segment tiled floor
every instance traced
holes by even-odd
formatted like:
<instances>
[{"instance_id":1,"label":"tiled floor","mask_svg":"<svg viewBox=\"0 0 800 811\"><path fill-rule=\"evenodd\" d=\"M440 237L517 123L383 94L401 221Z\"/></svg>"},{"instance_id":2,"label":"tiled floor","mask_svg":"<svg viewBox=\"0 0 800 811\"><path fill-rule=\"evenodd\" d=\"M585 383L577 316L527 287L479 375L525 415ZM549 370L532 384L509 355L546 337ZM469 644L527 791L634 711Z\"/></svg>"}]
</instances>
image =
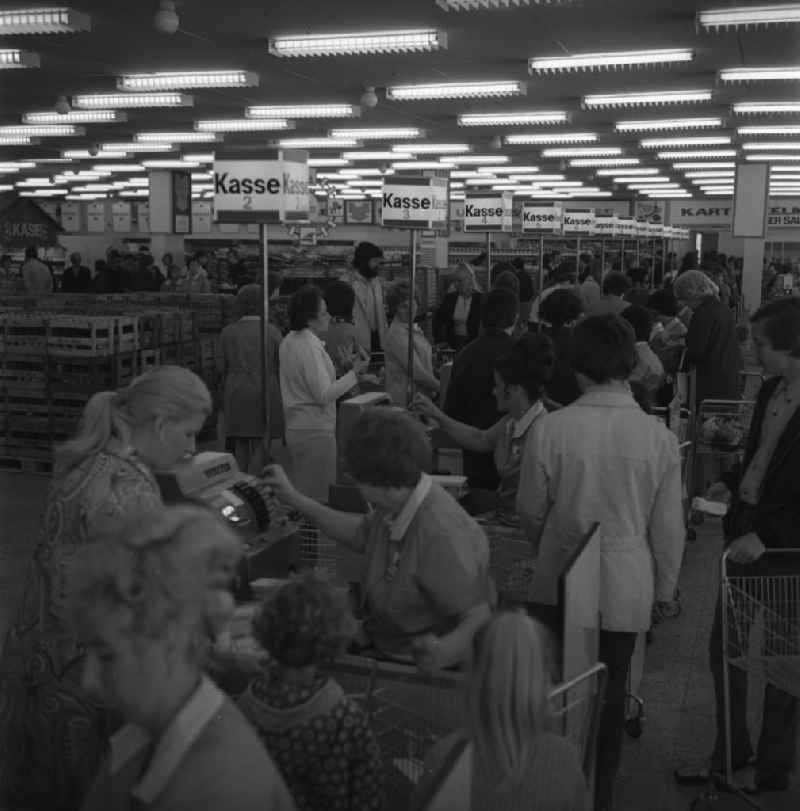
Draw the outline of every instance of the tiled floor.
<instances>
[{"instance_id":1,"label":"tiled floor","mask_svg":"<svg viewBox=\"0 0 800 811\"><path fill-rule=\"evenodd\" d=\"M684 811L698 791L680 790L674 786L671 776L674 765L687 761L698 761L709 751L713 732L712 703L713 697L706 652L708 632L717 585L717 560L720 549L719 524L710 523L701 528L699 540L688 547L682 580L683 610L681 616L659 627L647 654L646 672L641 691L647 702L644 735L638 740L626 739L617 797L617 811ZM0 640L4 634L21 587L24 565L38 530L45 493L46 478L21 474L0 474ZM792 791L766 797L762 802L765 811L795 811L800 807L800 780L799 776ZM738 811L748 806L731 797L725 797L714 807L722 811Z\"/></svg>"}]
</instances>

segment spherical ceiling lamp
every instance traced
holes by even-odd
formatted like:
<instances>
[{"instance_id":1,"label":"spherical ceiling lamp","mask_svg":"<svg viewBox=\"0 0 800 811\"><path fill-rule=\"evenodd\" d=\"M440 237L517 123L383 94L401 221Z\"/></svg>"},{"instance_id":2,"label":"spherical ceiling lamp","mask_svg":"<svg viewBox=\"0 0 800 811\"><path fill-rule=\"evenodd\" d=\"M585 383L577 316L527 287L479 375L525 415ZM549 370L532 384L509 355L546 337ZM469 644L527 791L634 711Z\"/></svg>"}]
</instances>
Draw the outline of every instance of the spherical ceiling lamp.
<instances>
[{"instance_id":1,"label":"spherical ceiling lamp","mask_svg":"<svg viewBox=\"0 0 800 811\"><path fill-rule=\"evenodd\" d=\"M360 100L361 105L368 108L373 108L377 106L378 102L378 98L374 86L366 86Z\"/></svg>"},{"instance_id":2,"label":"spherical ceiling lamp","mask_svg":"<svg viewBox=\"0 0 800 811\"><path fill-rule=\"evenodd\" d=\"M172 0L160 0L160 7L154 18L155 27L159 32L170 35L176 33L180 24L180 20L175 8L175 2Z\"/></svg>"},{"instance_id":3,"label":"spherical ceiling lamp","mask_svg":"<svg viewBox=\"0 0 800 811\"><path fill-rule=\"evenodd\" d=\"M59 95L55 104L54 110L60 115L67 115L71 110L71 106L69 101L65 95Z\"/></svg>"}]
</instances>

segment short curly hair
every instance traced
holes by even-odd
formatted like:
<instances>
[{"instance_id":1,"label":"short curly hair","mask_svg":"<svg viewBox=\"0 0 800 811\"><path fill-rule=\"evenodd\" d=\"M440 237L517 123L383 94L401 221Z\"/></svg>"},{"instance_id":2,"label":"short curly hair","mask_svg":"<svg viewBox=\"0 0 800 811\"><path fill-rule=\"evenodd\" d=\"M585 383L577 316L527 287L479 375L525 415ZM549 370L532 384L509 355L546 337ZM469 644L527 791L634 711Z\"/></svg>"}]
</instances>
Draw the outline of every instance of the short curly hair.
<instances>
[{"instance_id":1,"label":"short curly hair","mask_svg":"<svg viewBox=\"0 0 800 811\"><path fill-rule=\"evenodd\" d=\"M333 585L325 576L316 572L308 572L294 577L271 598L266 599L253 620L253 631L256 639L267 653L281 665L293 668L324 665L340 657L346 650L357 629L357 624L352 613L346 591Z\"/></svg>"},{"instance_id":2,"label":"short curly hair","mask_svg":"<svg viewBox=\"0 0 800 811\"><path fill-rule=\"evenodd\" d=\"M392 284L389 288L386 294L386 305L389 315L393 318L401 307L411 302L412 298L412 290L411 285L408 281L402 280Z\"/></svg>"}]
</instances>

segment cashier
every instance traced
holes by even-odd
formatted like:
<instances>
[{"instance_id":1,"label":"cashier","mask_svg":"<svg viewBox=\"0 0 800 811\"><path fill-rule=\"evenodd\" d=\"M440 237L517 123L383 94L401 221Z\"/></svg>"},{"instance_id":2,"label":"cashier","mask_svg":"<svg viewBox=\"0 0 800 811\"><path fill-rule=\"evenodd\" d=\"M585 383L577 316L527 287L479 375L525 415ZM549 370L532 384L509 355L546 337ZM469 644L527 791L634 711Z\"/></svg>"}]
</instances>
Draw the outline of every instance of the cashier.
<instances>
[{"instance_id":1,"label":"cashier","mask_svg":"<svg viewBox=\"0 0 800 811\"><path fill-rule=\"evenodd\" d=\"M467 662L473 637L490 615L489 545L483 531L451 497L424 472L431 462L431 447L422 424L407 414L377 407L363 414L354 425L344 451L347 468L371 509L366 516L333 510L299 493L278 465L267 469L266 481L283 501L301 512L326 535L365 557L361 581L364 617L363 634L380 656L403 661L415 661L424 670L433 671Z\"/></svg>"},{"instance_id":2,"label":"cashier","mask_svg":"<svg viewBox=\"0 0 800 811\"><path fill-rule=\"evenodd\" d=\"M279 350L280 385L284 411L286 442L290 453L295 484L304 495L320 500L327 500L329 487L336 480L337 460L336 431L336 400L355 386L366 371L368 363L360 354L340 352L341 365L349 370L337 379L335 368L320 336L327 332L330 319L322 292L314 285L306 285L295 292L290 301L288 311L291 330L282 341Z\"/></svg>"}]
</instances>

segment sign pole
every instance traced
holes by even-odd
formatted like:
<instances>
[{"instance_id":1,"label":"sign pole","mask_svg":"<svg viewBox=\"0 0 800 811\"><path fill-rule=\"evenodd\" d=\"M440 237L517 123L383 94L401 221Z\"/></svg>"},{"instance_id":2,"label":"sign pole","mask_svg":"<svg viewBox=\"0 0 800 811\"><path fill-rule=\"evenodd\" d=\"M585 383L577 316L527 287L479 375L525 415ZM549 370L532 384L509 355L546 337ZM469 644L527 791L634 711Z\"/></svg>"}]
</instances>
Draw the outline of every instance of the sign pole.
<instances>
[{"instance_id":1,"label":"sign pole","mask_svg":"<svg viewBox=\"0 0 800 811\"><path fill-rule=\"evenodd\" d=\"M604 274L605 264L606 242L605 238L601 238L601 280Z\"/></svg>"},{"instance_id":2,"label":"sign pole","mask_svg":"<svg viewBox=\"0 0 800 811\"><path fill-rule=\"evenodd\" d=\"M641 240L637 236L636 243L636 267L638 268L640 265L641 244Z\"/></svg>"},{"instance_id":3,"label":"sign pole","mask_svg":"<svg viewBox=\"0 0 800 811\"><path fill-rule=\"evenodd\" d=\"M539 257L539 289L538 294L540 297L544 287L544 235L540 236Z\"/></svg>"},{"instance_id":4,"label":"sign pole","mask_svg":"<svg viewBox=\"0 0 800 811\"><path fill-rule=\"evenodd\" d=\"M491 233L487 231L485 237L485 248L487 267L487 292L492 289L492 259L491 254L492 250L491 237Z\"/></svg>"},{"instance_id":5,"label":"sign pole","mask_svg":"<svg viewBox=\"0 0 800 811\"><path fill-rule=\"evenodd\" d=\"M410 277L411 297L408 310L408 329L407 366L407 407L409 408L413 405L415 387L413 374L414 366L414 302L416 294L417 233L417 229L411 229L411 258Z\"/></svg>"},{"instance_id":6,"label":"sign pole","mask_svg":"<svg viewBox=\"0 0 800 811\"><path fill-rule=\"evenodd\" d=\"M625 265L625 239L626 238L622 237L620 243L620 270L624 273Z\"/></svg>"},{"instance_id":7,"label":"sign pole","mask_svg":"<svg viewBox=\"0 0 800 811\"><path fill-rule=\"evenodd\" d=\"M266 223L260 223L260 236L262 247L262 283L263 287L261 328L262 342L262 364L263 422L265 431L264 438L267 461L269 461L271 448L269 378L271 362L269 334L269 323L270 297L268 277L269 273L268 252L268 227Z\"/></svg>"}]
</instances>

